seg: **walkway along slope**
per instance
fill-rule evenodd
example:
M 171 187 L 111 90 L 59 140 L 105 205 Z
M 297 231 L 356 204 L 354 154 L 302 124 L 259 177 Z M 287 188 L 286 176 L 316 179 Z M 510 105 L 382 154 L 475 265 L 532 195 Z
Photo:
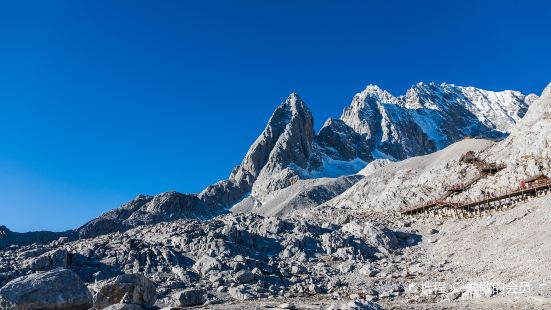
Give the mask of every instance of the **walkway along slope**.
M 461 184 L 456 184 L 446 187 L 446 192 L 441 196 L 434 200 L 430 200 L 418 205 L 401 210 L 401 215 L 410 215 L 425 214 L 431 216 L 447 216 L 463 218 L 475 215 L 481 215 L 489 211 L 501 210 L 532 197 L 549 194 L 551 191 L 551 181 L 547 176 L 541 175 L 525 180 L 531 183 L 527 184 L 523 181 L 520 187 L 513 189 L 507 189 L 501 192 L 493 194 L 481 196 L 474 200 L 454 201 L 447 200 L 449 197 L 465 190 L 482 178 L 495 173 L 505 168 L 504 164 L 489 163 L 475 156 L 474 152 L 470 151 L 461 156 L 460 161 L 474 165 L 479 171 L 479 175 L 465 183 Z M 538 182 L 532 182 L 537 179 Z
M 427 203 L 402 210 L 401 213 L 405 215 L 425 214 L 431 216 L 447 216 L 463 218 L 470 217 L 474 215 L 482 215 L 489 211 L 498 211 L 513 206 L 513 205 L 526 200 L 532 197 L 538 197 L 551 193 L 551 180 L 546 182 L 514 189 L 507 190 L 503 192 L 495 194 L 481 196 L 474 200 L 458 201 L 447 201 L 443 200 L 431 201 Z

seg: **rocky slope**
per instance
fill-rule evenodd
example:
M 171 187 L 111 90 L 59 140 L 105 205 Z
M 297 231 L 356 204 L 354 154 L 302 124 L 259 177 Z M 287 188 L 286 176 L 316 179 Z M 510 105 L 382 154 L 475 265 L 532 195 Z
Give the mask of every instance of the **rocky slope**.
M 263 203 L 255 199 L 255 196 L 249 196 L 233 206 L 230 211 L 234 213 L 246 213 L 250 212 L 266 216 L 283 216 L 294 211 L 302 209 L 309 209 L 319 205 L 339 195 L 361 179 L 362 175 L 353 175 L 349 176 L 344 176 L 336 178 L 319 178 L 300 180 L 290 186 L 278 191 L 275 191 L 266 198 L 267 202 Z
M 341 224 L 326 222 L 320 225 L 294 220 L 283 220 L 273 217 L 265 218 L 253 215 L 227 215 L 208 221 L 182 220 L 143 226 L 120 233 L 114 233 L 72 242 L 62 239 L 47 245 L 14 246 L 8 251 L 0 251 L 0 286 L 11 287 L 15 280 L 30 274 L 64 268 L 68 268 L 77 273 L 94 293 L 96 308 L 101 309 L 109 303 L 98 308 L 97 295 L 116 277 L 122 274 L 142 274 L 155 283 L 159 306 L 179 304 L 175 296 L 185 288 L 194 287 L 204 291 L 203 299 L 218 300 L 242 300 L 255 298 L 305 296 L 329 291 L 342 285 L 332 277 L 344 268 L 349 268 L 350 261 L 366 265 L 366 272 L 370 272 L 371 264 L 399 250 L 401 242 L 392 231 L 377 223 L 366 222 Z M 8 297 L 0 289 L 0 302 Z

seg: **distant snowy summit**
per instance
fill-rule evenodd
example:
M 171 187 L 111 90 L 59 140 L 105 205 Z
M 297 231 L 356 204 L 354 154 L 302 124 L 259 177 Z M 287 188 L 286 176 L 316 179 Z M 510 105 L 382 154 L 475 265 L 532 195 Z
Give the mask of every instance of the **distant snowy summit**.
M 533 94 L 527 96 L 517 91 L 494 92 L 471 87 L 463 87 L 450 84 L 419 83 L 408 89 L 405 95 L 396 97 L 374 85 L 370 85 L 363 91 L 355 95 L 350 106 L 345 109 L 341 117 L 343 122 L 365 138 L 375 157 L 384 157 L 399 159 L 431 153 L 465 137 L 478 137 L 494 139 L 504 138 L 519 119 L 523 117 L 529 106 L 538 97 Z

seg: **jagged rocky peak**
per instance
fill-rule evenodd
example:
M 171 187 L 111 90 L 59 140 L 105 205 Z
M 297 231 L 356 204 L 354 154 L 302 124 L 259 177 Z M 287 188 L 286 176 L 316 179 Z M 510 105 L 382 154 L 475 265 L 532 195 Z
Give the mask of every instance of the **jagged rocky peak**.
M 276 142 L 275 148 L 271 152 L 268 164 L 274 163 L 283 165 L 287 165 L 293 163 L 300 167 L 305 168 L 311 153 L 312 147 L 312 143 L 314 139 L 314 120 L 312 114 L 306 105 L 296 93 L 291 93 L 287 99 L 278 109 L 274 114 L 279 111 L 283 111 L 284 118 L 283 120 L 286 124 L 285 128 L 282 134 Z
M 274 165 L 276 162 L 283 165 L 293 162 L 300 166 L 304 166 L 306 163 L 311 150 L 311 143 L 314 137 L 313 124 L 313 118 L 311 113 L 308 108 L 299 96 L 293 91 L 284 102 L 279 105 L 270 118 L 264 130 L 259 136 L 250 148 L 242 162 L 239 166 L 234 169 L 230 178 L 239 181 L 245 178 L 249 178 L 251 184 L 258 177 L 262 170 L 267 164 Z M 297 148 L 297 150 L 287 149 L 287 152 L 282 152 L 287 148 L 281 148 L 290 142 L 292 147 Z
M 406 107 L 413 109 L 422 108 L 435 109 L 439 109 L 438 103 L 445 102 L 450 98 L 446 98 L 446 92 L 441 91 L 438 86 L 434 83 L 426 84 L 422 82 L 419 82 L 407 90 L 404 99 Z
M 147 196 L 141 195 L 118 208 L 114 209 L 91 221 L 79 229 L 79 233 L 82 238 L 87 238 L 118 231 L 124 231 L 136 226 L 174 220 L 182 218 L 209 218 L 218 215 L 237 202 L 253 189 L 253 184 L 258 184 L 257 189 L 271 189 L 285 187 L 291 184 L 298 175 L 291 167 L 307 168 L 312 151 L 312 144 L 314 140 L 313 118 L 311 113 L 305 104 L 296 93 L 292 93 L 273 113 L 266 127 L 251 147 L 240 165 L 235 167 L 228 179 L 220 181 L 209 186 L 198 194 L 183 194 L 175 192 L 168 192 L 153 196 Z
M 375 157 L 385 157 L 399 159 L 431 153 L 465 137 L 479 137 L 495 139 L 503 139 L 517 121 L 525 114 L 528 107 L 538 96 L 532 95 L 526 96 L 516 91 L 493 92 L 471 87 L 464 87 L 444 83 L 440 84 L 420 82 L 409 89 L 406 94 L 396 97 L 377 86 L 370 85 L 363 91 L 355 95 L 350 105 L 344 109 L 341 120 L 358 133 L 364 136 Z
M 507 90 L 498 92 L 485 90 L 469 86 L 469 87 L 457 86 L 453 84 L 443 83 L 439 85 L 432 83 L 427 84 L 419 83 L 409 89 L 403 99 L 406 107 L 414 109 L 425 108 L 439 110 L 450 109 L 452 105 L 459 105 L 464 107 L 488 127 L 492 127 L 499 131 L 506 132 L 525 114 L 531 102 L 532 102 L 538 97 L 533 94 L 526 96 L 518 91 Z
M 359 93 L 354 96 L 350 105 L 344 109 L 340 119 L 357 132 L 357 133 L 364 134 L 370 137 L 376 134 L 376 123 L 388 118 L 386 111 L 383 107 L 384 104 L 400 104 L 399 100 L 388 92 L 375 85 L 368 85 L 365 90 Z
M 252 192 L 263 193 L 288 186 L 300 177 L 297 169 L 307 169 L 312 152 L 312 145 L 315 137 L 313 116 L 307 106 L 296 93 L 291 93 L 287 99 L 275 110 L 263 132 L 251 147 L 235 176 L 238 177 L 243 170 L 256 177 Z
M 367 99 L 375 99 L 382 103 L 390 103 L 399 104 L 400 100 L 387 91 L 382 89 L 377 85 L 369 84 L 365 90 L 355 95 L 364 103 Z

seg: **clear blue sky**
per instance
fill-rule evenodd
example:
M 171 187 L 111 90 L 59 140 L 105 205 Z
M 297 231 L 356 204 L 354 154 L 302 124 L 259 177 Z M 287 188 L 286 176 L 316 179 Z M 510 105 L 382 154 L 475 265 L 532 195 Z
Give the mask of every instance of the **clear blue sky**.
M 297 91 L 313 111 L 318 129 L 328 116 L 338 116 L 356 93 L 372 82 L 398 95 L 418 81 L 447 82 L 496 90 L 511 89 L 539 93 L 551 79 L 551 1 L 112 1 L 3 1 L 0 6 L 0 223 L 18 231 L 43 229 L 62 230 L 76 227 L 141 193 L 153 194 L 169 190 L 196 192 L 213 182 L 226 178 L 262 129 L 274 108 L 292 91 Z

